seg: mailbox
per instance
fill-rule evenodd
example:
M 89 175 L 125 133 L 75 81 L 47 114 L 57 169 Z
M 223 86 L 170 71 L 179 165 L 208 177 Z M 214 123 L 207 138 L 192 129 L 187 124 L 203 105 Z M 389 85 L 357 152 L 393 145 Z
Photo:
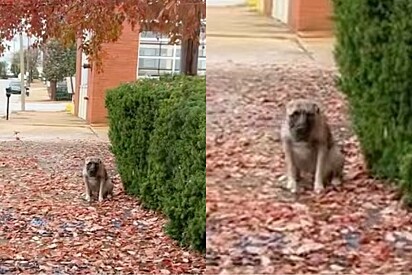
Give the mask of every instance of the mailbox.
M 11 93 L 11 89 L 12 88 L 8 87 L 6 89 L 7 102 L 6 109 L 6 120 L 9 120 L 9 105 Z
M 6 89 L 6 96 L 9 98 L 11 95 L 11 89 L 12 88 L 8 87 Z

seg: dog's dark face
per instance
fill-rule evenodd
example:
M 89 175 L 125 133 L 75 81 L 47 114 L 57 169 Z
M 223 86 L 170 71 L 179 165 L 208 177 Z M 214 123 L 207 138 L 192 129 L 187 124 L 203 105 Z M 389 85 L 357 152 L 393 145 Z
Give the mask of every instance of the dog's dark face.
M 90 177 L 94 177 L 96 176 L 99 169 L 102 164 L 102 162 L 100 158 L 94 157 L 90 157 L 85 160 L 86 167 L 87 173 Z
M 307 141 L 309 137 L 316 122 L 317 117 L 320 111 L 319 106 L 314 102 L 307 100 L 298 100 L 290 103 L 287 107 L 287 116 L 289 129 L 291 134 L 296 141 Z

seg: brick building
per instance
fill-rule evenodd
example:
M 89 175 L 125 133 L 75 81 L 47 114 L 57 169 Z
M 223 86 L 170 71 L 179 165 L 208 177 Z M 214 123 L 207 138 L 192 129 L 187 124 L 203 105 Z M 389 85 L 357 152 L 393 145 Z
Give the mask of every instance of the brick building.
M 103 60 L 103 72 L 99 73 L 93 69 L 93 64 L 88 69 L 86 56 L 79 48 L 77 52 L 76 69 L 76 78 L 75 93 L 73 97 L 73 114 L 85 120 L 90 124 L 95 125 L 105 125 L 107 122 L 107 111 L 105 107 L 105 98 L 106 90 L 112 88 L 116 87 L 125 82 L 131 82 L 142 77 L 156 77 L 162 74 L 169 73 L 179 73 L 180 63 L 180 45 L 168 45 L 168 38 L 160 35 L 149 32 L 142 32 L 140 35 L 137 30 L 133 31 L 130 26 L 125 24 L 122 34 L 117 42 L 103 45 L 105 53 Z M 199 75 L 205 74 L 206 70 L 206 59 L 205 40 L 203 40 L 199 49 L 199 58 L 198 63 L 199 71 Z
M 86 67 L 87 62 L 86 55 L 79 49 L 77 50 L 76 71 L 76 82 L 75 93 L 73 97 L 74 109 L 74 115 L 86 120 L 89 124 L 105 124 L 107 121 L 107 112 L 104 105 L 106 89 L 113 88 L 124 82 L 128 82 L 136 80 L 138 60 L 139 35 L 137 31 L 132 31 L 131 26 L 125 25 L 121 37 L 117 42 L 103 45 L 105 53 L 103 61 L 103 73 L 98 73 L 93 67 L 92 63 L 90 69 Z
M 302 36 L 312 36 L 316 37 L 325 36 L 332 36 L 333 26 L 331 17 L 332 15 L 332 0 L 247 0 L 249 5 L 250 6 L 262 14 L 273 17 L 288 25 L 293 30 Z

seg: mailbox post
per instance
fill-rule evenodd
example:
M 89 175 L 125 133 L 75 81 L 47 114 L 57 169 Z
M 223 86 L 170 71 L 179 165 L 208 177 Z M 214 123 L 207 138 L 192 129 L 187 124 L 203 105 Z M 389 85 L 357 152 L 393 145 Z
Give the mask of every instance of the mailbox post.
M 7 102 L 6 107 L 6 120 L 9 120 L 9 107 L 11 92 L 11 88 L 9 87 L 7 88 L 6 89 Z

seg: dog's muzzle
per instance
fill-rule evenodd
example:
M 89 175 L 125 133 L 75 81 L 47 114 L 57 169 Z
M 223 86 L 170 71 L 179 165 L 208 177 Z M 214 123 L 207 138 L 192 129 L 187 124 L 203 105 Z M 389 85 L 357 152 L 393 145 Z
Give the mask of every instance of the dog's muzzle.
M 89 176 L 93 177 L 96 176 L 99 168 L 100 167 L 96 164 L 92 164 L 90 165 L 89 165 L 87 169 Z
M 308 127 L 300 127 L 293 130 L 296 141 L 305 141 L 307 140 L 309 136 L 309 132 L 307 128 Z

